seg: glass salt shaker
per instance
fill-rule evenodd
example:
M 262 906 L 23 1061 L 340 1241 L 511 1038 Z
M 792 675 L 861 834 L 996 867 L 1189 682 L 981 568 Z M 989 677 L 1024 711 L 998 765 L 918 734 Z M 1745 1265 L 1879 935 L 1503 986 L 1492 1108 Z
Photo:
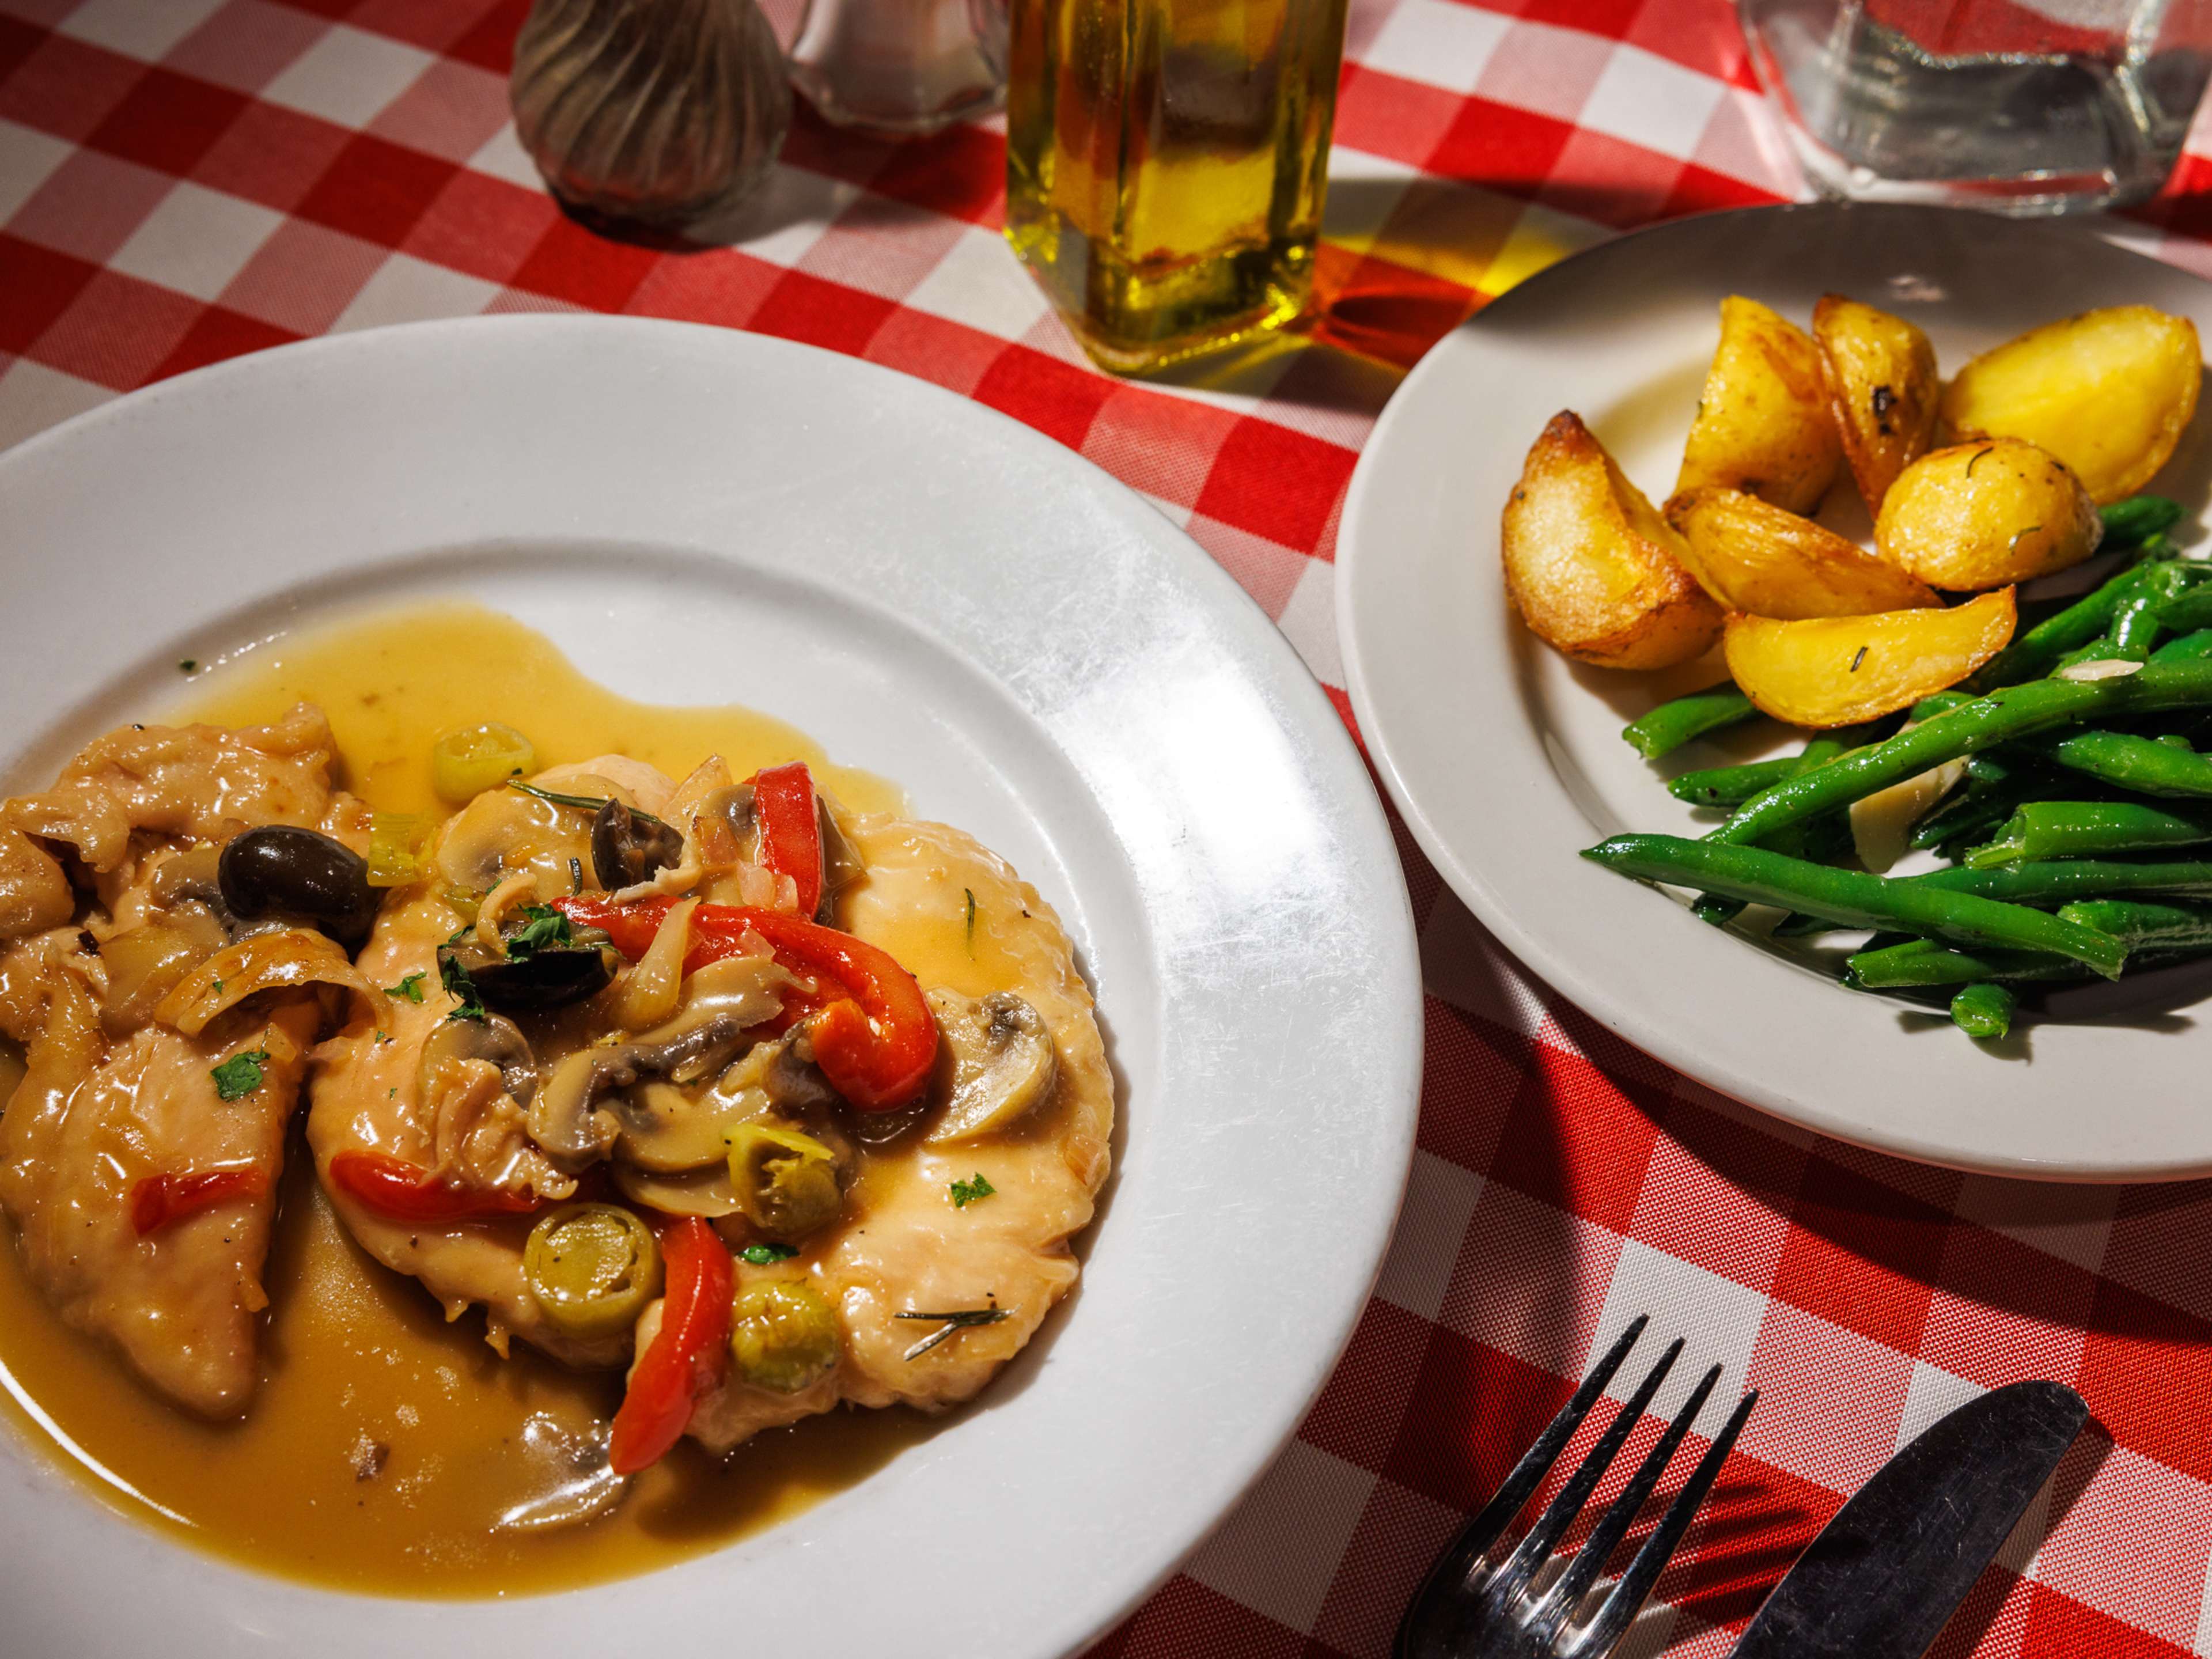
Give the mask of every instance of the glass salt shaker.
M 1007 60 L 1007 0 L 812 0 L 790 55 L 791 81 L 825 118 L 837 124 L 897 136 L 925 135 L 996 108 L 1003 93 Z

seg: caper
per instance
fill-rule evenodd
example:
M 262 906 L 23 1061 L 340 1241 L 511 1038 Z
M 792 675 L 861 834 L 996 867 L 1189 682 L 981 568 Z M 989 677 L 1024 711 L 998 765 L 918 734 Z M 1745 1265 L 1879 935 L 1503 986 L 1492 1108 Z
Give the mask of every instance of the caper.
M 591 844 L 594 872 L 602 888 L 612 892 L 651 880 L 661 869 L 680 864 L 684 849 L 683 837 L 670 824 L 610 798 L 599 810 L 592 824 Z
M 311 925 L 341 943 L 354 944 L 365 939 L 374 924 L 381 897 L 369 884 L 368 861 L 337 840 L 304 827 L 278 824 L 249 830 L 233 838 L 223 848 L 216 868 L 222 900 L 234 916 L 250 921 L 274 918 Z
M 750 1121 L 735 1125 L 729 1135 L 731 1178 L 744 1213 L 757 1230 L 772 1238 L 787 1241 L 799 1238 L 834 1219 L 842 1206 L 836 1153 L 828 1145 L 795 1129 L 766 1122 Z
M 753 1284 L 739 1292 L 733 1304 L 731 1348 L 739 1379 L 752 1387 L 775 1393 L 793 1394 L 811 1386 L 836 1367 L 841 1353 L 841 1329 L 836 1314 L 817 1291 L 802 1281 L 775 1280 Z
M 636 1215 L 619 1206 L 597 1203 L 571 1203 L 551 1211 L 532 1227 L 525 1251 L 526 1278 L 532 1294 L 552 1322 L 571 1335 L 585 1338 L 605 1335 L 630 1325 L 662 1286 L 660 1256 L 652 1233 Z
M 448 733 L 438 739 L 432 750 L 433 782 L 435 793 L 450 805 L 464 805 L 485 791 L 500 786 L 511 777 L 524 776 L 536 769 L 536 753 L 531 741 L 515 728 L 499 722 L 488 722 Z

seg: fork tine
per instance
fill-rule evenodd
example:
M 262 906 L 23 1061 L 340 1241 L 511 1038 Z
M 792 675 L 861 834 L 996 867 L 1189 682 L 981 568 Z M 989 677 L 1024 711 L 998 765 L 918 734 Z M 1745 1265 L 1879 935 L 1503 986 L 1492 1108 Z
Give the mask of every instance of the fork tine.
M 1723 1374 L 1717 1364 L 1708 1370 L 1613 1503 L 1607 1508 L 1570 1565 L 1528 1619 L 1530 1630 L 1547 1643 L 1573 1611 L 1600 1573 L 1661 1478 Z
M 1601 1659 L 1619 1642 L 1649 1596 L 1725 1462 L 1759 1398 L 1757 1389 L 1746 1393 L 1689 1479 L 1578 1639 L 1566 1650 L 1576 1659 Z
M 1517 1597 L 1575 1521 L 1670 1370 L 1685 1346 L 1679 1337 L 1662 1354 L 1627 1403 L 1620 1407 L 1611 1423 L 1522 1541 L 1482 1588 L 1484 1601 L 1501 1611 Z
M 1494 1495 L 1436 1557 L 1418 1592 L 1409 1602 L 1394 1642 L 1393 1655 L 1403 1659 L 1417 1651 L 1419 1634 L 1447 1610 L 1453 1593 L 1464 1588 L 1476 1566 L 1543 1480 L 1649 1323 L 1648 1315 L 1637 1316 L 1508 1474 Z

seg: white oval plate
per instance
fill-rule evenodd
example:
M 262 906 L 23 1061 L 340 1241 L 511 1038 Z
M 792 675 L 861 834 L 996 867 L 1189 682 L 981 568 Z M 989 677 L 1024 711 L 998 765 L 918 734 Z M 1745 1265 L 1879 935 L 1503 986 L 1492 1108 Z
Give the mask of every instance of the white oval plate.
M 2212 285 L 2069 226 L 1911 207 L 1825 204 L 1735 212 L 1676 222 L 1597 246 L 1522 283 L 1431 350 L 1389 403 L 1354 474 L 1337 553 L 1339 624 L 1349 691 L 1371 755 L 1416 838 L 1452 888 L 1532 969 L 1628 1041 L 1721 1091 L 1811 1129 L 1904 1156 L 1982 1171 L 2070 1179 L 2176 1178 L 2212 1173 L 2212 1125 L 2201 1081 L 2211 1049 L 2188 1006 L 2204 986 L 2126 988 L 2097 1024 L 2024 1023 L 1993 1051 L 1893 1002 L 1846 994 L 1820 975 L 1694 920 L 1680 902 L 1576 858 L 1577 850 L 1625 830 L 1698 834 L 1712 824 L 1665 793 L 1665 774 L 1753 757 L 1778 731 L 1691 745 L 1654 769 L 1619 738 L 1620 726 L 1664 697 L 1725 676 L 1717 665 L 1648 677 L 1583 669 L 1537 644 L 1510 613 L 1498 572 L 1498 515 L 1535 436 L 1555 411 L 1577 410 L 1655 501 L 1669 494 L 1717 332 L 1717 302 L 1733 291 L 1765 301 L 1803 326 L 1821 293 L 1839 291 L 1907 315 L 1930 332 L 1945 369 L 2026 328 L 2096 306 L 2143 301 L 2189 317 L 2212 339 Z M 2154 487 L 2202 510 L 2212 465 L 2203 416 Z M 1864 532 L 1847 477 L 1831 494 L 1832 522 Z
M 1053 1656 L 1091 1640 L 1158 1583 L 1261 1472 L 1318 1391 L 1358 1316 L 1387 1243 L 1411 1153 L 1420 1057 L 1418 969 L 1407 903 L 1382 811 L 1341 724 L 1286 643 L 1206 555 L 1127 489 L 1047 439 L 958 397 L 848 358 L 725 330 L 635 320 L 519 318 L 436 324 L 313 342 L 220 365 L 107 406 L 0 457 L 8 646 L 0 660 L 12 781 L 48 770 L 84 737 L 176 698 L 178 659 L 218 659 L 293 626 L 434 595 L 469 594 L 545 631 L 598 680 L 656 702 L 744 702 L 793 720 L 847 762 L 906 784 L 916 812 L 965 826 L 1008 857 L 1060 908 L 1094 985 L 1121 1089 L 1115 1173 L 1090 1232 L 1081 1290 L 976 1407 L 860 1484 L 777 1529 L 650 1576 L 519 1602 L 412 1602 L 341 1595 L 236 1570 L 118 1518 L 0 1432 L 0 1595 L 10 1653 L 434 1656 L 758 1653 Z

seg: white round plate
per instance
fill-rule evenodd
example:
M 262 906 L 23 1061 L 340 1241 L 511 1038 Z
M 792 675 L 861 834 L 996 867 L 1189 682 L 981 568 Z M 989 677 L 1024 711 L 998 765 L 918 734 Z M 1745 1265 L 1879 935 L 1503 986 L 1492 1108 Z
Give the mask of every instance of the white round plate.
M 0 656 L 12 783 L 39 775 L 94 732 L 174 700 L 179 659 L 216 659 L 293 627 L 436 595 L 470 595 L 546 632 L 593 677 L 629 696 L 666 703 L 742 702 L 793 720 L 843 761 L 899 780 L 920 815 L 959 823 L 1006 855 L 1060 909 L 1093 983 L 1121 1090 L 1115 1172 L 1088 1234 L 1081 1290 L 976 1407 L 861 1483 L 779 1528 L 651 1576 L 517 1602 L 417 1602 L 344 1596 L 234 1569 L 117 1518 L 0 1432 L 0 1646 L 29 1656 L 438 1656 L 757 1653 L 1053 1656 L 1091 1640 L 1157 1583 L 1259 1475 L 1317 1393 L 1361 1309 L 1389 1236 L 1412 1147 L 1420 1050 L 1418 973 L 1407 902 L 1382 811 L 1341 725 L 1289 647 L 1212 561 L 1132 493 L 1044 437 L 956 396 L 854 360 L 750 335 L 647 320 L 514 318 L 429 325 L 319 341 L 234 361 L 106 406 L 0 457 L 8 647 Z
M 2176 1178 L 2212 1173 L 2212 1125 L 2201 1081 L 2212 1049 L 2190 1007 L 2204 981 L 2102 989 L 2071 1011 L 2081 1023 L 2022 1022 L 2003 1044 L 1979 1045 L 1898 1002 L 1846 994 L 1818 973 L 1694 920 L 1680 901 L 1577 858 L 1577 850 L 1626 830 L 1698 835 L 1712 824 L 1665 793 L 1664 775 L 1784 748 L 1771 722 L 1686 748 L 1655 769 L 1619 738 L 1621 725 L 1665 697 L 1725 677 L 1716 661 L 1652 677 L 1574 665 L 1533 640 L 1512 616 L 1499 577 L 1499 514 L 1530 445 L 1552 414 L 1577 410 L 1654 501 L 1670 493 L 1727 295 L 1749 295 L 1804 325 L 1819 295 L 1838 291 L 1898 312 L 1928 330 L 1946 369 L 2027 328 L 2097 306 L 2142 301 L 2191 318 L 2212 337 L 2212 285 L 2069 224 L 2013 221 L 1927 208 L 1826 204 L 1735 212 L 1676 222 L 1597 246 L 1522 283 L 1431 350 L 1389 403 L 1354 474 L 1337 553 L 1339 622 L 1348 689 L 1370 751 L 1413 834 L 1456 894 L 1536 973 L 1628 1041 L 1724 1093 L 1818 1132 L 1905 1156 L 1981 1171 L 2068 1179 Z M 2212 459 L 2202 418 L 2153 487 L 2203 509 Z M 1830 495 L 1831 522 L 1863 535 L 1866 520 L 1846 477 Z

